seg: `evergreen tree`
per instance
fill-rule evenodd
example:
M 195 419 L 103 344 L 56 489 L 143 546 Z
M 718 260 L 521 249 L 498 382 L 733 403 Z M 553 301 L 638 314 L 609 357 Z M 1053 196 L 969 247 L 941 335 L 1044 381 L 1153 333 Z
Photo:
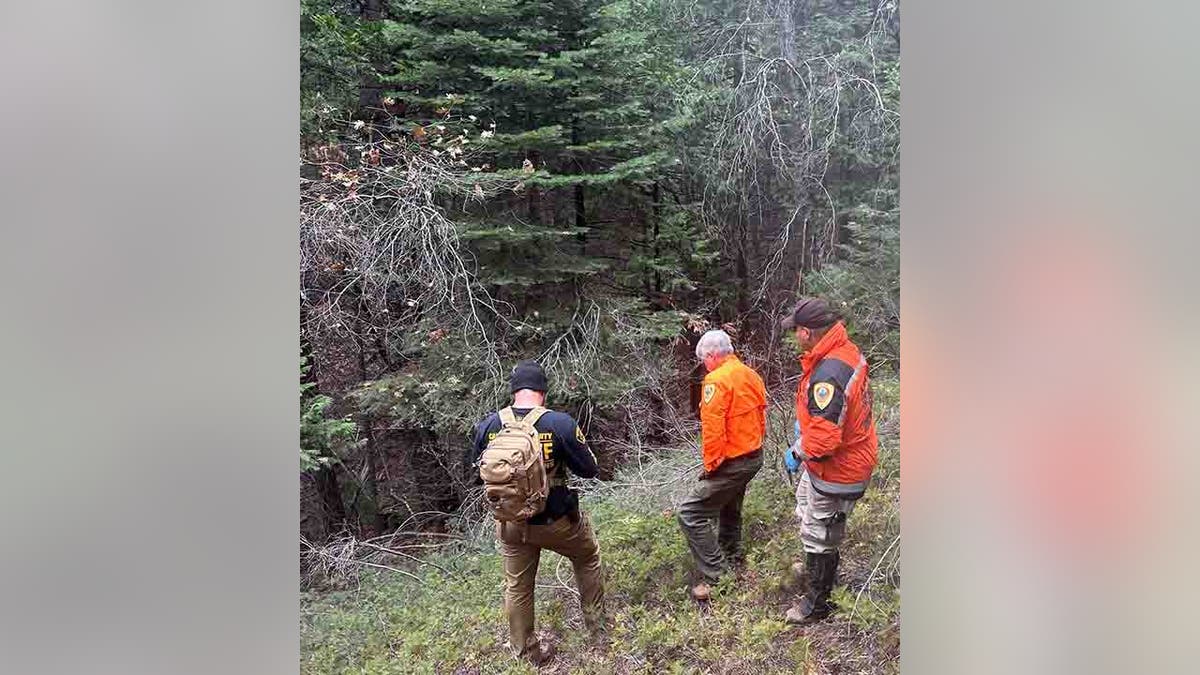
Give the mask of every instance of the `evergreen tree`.
M 513 355 L 536 355 L 576 329 L 590 301 L 616 303 L 651 320 L 649 311 L 674 305 L 665 293 L 696 288 L 693 279 L 712 258 L 688 205 L 669 201 L 663 176 L 678 169 L 678 160 L 667 150 L 672 119 L 671 87 L 682 75 L 671 41 L 679 39 L 657 24 L 656 5 L 631 2 L 535 2 L 514 0 L 457 3 L 440 0 L 393 3 L 380 31 L 389 61 L 384 108 L 395 117 L 391 124 L 438 153 L 448 138 L 462 138 L 450 119 L 469 119 L 485 127 L 480 135 L 462 140 L 483 149 L 475 164 L 461 168 L 482 182 L 502 177 L 519 181 L 507 195 L 469 202 L 447 203 L 477 259 L 480 279 L 502 304 L 514 309 L 513 321 L 496 321 L 496 340 Z
M 303 290 L 302 322 L 314 362 L 331 401 L 307 409 L 315 422 L 325 410 L 355 411 L 363 445 L 347 455 L 345 484 L 366 496 L 388 492 L 371 484 L 402 453 L 406 475 L 439 481 L 443 460 L 479 415 L 504 398 L 504 367 L 519 358 L 540 357 L 557 384 L 550 403 L 577 413 L 604 456 L 603 441 L 628 433 L 627 418 L 679 418 L 655 408 L 688 398 L 687 337 L 714 324 L 737 323 L 739 347 L 771 354 L 776 314 L 799 291 L 829 295 L 852 310 L 856 334 L 875 363 L 896 363 L 898 299 L 898 47 L 894 3 L 779 0 L 301 0 Z M 591 434 L 591 424 L 609 425 L 607 433 Z

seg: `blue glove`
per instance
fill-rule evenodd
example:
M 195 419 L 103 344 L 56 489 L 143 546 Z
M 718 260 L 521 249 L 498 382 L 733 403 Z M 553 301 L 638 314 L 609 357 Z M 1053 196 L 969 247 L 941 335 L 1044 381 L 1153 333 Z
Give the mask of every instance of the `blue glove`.
M 798 439 L 794 444 L 785 451 L 785 464 L 788 474 L 794 474 L 800 469 L 801 462 L 796 453 L 799 449 L 800 442 Z

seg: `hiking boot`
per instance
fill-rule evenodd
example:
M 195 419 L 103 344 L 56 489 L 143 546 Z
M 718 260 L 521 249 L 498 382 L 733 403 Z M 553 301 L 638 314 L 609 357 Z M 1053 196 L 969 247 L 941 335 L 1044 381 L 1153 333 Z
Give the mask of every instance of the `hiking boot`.
M 798 603 L 786 612 L 785 621 L 790 624 L 807 624 L 819 621 L 827 617 L 836 607 L 829 599 L 834 583 L 839 557 L 837 551 L 829 553 L 807 553 L 805 567 L 809 577 L 808 587 Z
M 540 667 L 552 661 L 556 653 L 553 646 L 540 640 L 534 646 L 526 651 L 525 656 L 535 667 Z
M 807 595 L 802 597 L 796 605 L 788 609 L 785 615 L 785 623 L 793 625 L 804 625 L 818 622 L 829 616 L 833 609 L 832 605 L 827 602 L 819 605 Z
M 702 582 L 692 587 L 691 592 L 693 598 L 699 602 L 706 602 L 710 599 L 711 593 L 711 587 L 706 583 Z

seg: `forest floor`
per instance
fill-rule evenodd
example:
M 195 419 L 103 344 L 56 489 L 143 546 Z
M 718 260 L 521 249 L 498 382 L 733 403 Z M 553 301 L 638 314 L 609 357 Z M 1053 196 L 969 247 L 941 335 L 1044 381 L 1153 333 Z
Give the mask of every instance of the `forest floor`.
M 364 569 L 347 589 L 301 594 L 301 670 L 305 673 L 748 673 L 895 673 L 899 671 L 899 385 L 895 379 L 874 380 L 876 418 L 881 439 L 880 462 L 871 487 L 851 515 L 835 594 L 842 610 L 823 623 L 806 627 L 787 626 L 782 617 L 796 596 L 789 566 L 803 555 L 795 522 L 793 489 L 782 470 L 781 448 L 767 447 L 764 468 L 752 482 L 744 504 L 744 541 L 748 558 L 742 571 L 718 585 L 708 606 L 701 609 L 687 593 L 693 565 L 672 511 L 698 471 L 696 451 L 679 450 L 625 467 L 612 482 L 591 482 L 581 501 L 598 535 L 604 563 L 608 610 L 614 624 L 605 644 L 587 642 L 569 562 L 554 553 L 542 554 L 535 608 L 539 634 L 557 647 L 557 657 L 539 670 L 510 654 L 502 608 L 502 566 L 485 522 L 474 527 L 466 540 L 403 566 L 414 577 L 383 570 Z M 791 427 L 786 409 L 772 409 L 772 428 Z

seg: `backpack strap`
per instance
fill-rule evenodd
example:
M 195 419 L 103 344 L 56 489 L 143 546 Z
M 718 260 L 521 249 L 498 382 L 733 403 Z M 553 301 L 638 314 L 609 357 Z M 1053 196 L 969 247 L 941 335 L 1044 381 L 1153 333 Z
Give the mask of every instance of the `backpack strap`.
M 538 406 L 529 411 L 523 419 L 522 422 L 528 423 L 530 426 L 534 426 L 541 417 L 548 412 L 548 409 Z M 513 415 L 511 408 L 508 408 L 510 415 Z
M 528 412 L 520 422 L 527 423 L 535 429 L 539 419 L 551 410 L 541 406 L 535 406 L 532 411 Z M 546 483 L 551 486 L 556 485 L 566 485 L 566 478 L 563 474 L 562 468 L 556 466 L 552 472 L 547 467 L 546 476 Z M 500 422 L 504 422 L 504 413 L 508 413 L 509 418 L 512 422 L 505 422 L 505 424 L 516 424 L 516 413 L 512 412 L 512 407 L 505 408 L 500 415 Z
M 497 412 L 503 427 L 515 425 L 517 421 L 515 417 L 515 414 L 511 406 L 502 409 Z
M 567 482 L 559 464 L 555 463 L 547 466 L 547 482 L 549 486 L 566 486 Z M 535 424 L 544 415 L 550 411 L 546 408 L 539 406 L 532 409 L 521 421 L 527 423 L 536 429 Z

